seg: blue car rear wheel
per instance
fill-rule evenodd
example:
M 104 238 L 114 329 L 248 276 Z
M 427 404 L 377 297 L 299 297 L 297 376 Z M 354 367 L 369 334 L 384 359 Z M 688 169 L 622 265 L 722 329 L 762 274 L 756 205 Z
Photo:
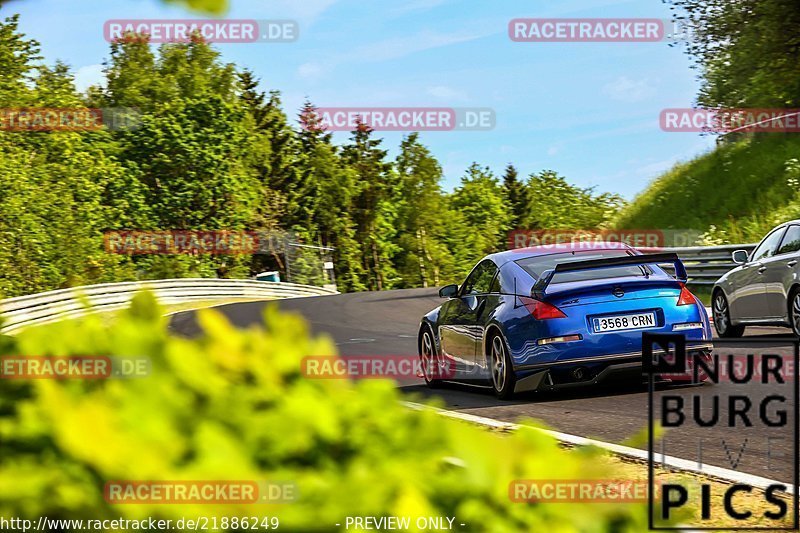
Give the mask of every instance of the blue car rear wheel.
M 499 399 L 509 399 L 513 397 L 516 380 L 506 343 L 501 334 L 494 332 L 487 343 L 488 350 L 487 359 L 487 366 L 490 372 L 493 390 Z
M 419 349 L 423 376 L 427 385 L 431 388 L 436 388 L 440 385 L 441 381 L 436 377 L 440 375 L 443 365 L 443 361 L 439 354 L 434 341 L 433 332 L 429 325 L 423 326 Z

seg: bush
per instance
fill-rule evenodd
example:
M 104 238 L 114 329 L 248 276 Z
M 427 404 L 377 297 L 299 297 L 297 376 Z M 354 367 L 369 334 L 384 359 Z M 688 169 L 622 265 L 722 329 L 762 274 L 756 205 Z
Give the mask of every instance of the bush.
M 101 519 L 153 517 L 167 519 L 196 516 L 279 516 L 282 531 L 330 531 L 347 516 L 453 516 L 470 531 L 645 531 L 647 513 L 643 505 L 625 504 L 579 505 L 510 503 L 508 485 L 514 479 L 614 478 L 598 460 L 596 451 L 567 452 L 545 434 L 526 428 L 511 435 L 494 433 L 426 411 L 417 413 L 402 406 L 394 383 L 382 380 L 311 380 L 301 377 L 300 362 L 304 356 L 333 354 L 335 345 L 327 338 L 310 338 L 303 319 L 268 308 L 263 329 L 236 330 L 212 309 L 198 313 L 205 334 L 195 341 L 171 335 L 152 295 L 143 294 L 110 326 L 91 316 L 75 324 L 58 324 L 27 330 L 14 337 L 0 337 L 0 354 L 148 356 L 152 369 L 149 377 L 123 380 L 0 380 L 0 517 Z M 299 498 L 292 503 L 263 505 L 110 505 L 102 495 L 106 480 L 291 480 L 298 486 Z

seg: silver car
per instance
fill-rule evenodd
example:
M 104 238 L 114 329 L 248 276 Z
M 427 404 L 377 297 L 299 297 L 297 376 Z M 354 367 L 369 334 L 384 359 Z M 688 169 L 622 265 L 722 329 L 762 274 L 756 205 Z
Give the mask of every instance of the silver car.
M 750 254 L 743 250 L 735 250 L 732 255 L 733 261 L 739 266 L 724 275 L 715 283 L 712 294 L 712 309 L 715 328 L 720 337 L 741 337 L 747 325 L 787 326 L 792 328 L 795 335 L 800 336 L 800 220 L 794 220 L 780 225 L 772 230 Z

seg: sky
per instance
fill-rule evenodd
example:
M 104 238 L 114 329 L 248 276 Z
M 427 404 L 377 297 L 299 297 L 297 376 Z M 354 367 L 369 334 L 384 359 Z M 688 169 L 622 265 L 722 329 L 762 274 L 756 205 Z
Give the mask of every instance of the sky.
M 494 109 L 497 125 L 489 131 L 427 131 L 420 138 L 443 165 L 445 190 L 457 187 L 467 167 L 474 161 L 501 175 L 506 165 L 513 162 L 522 176 L 553 169 L 580 187 L 594 187 L 599 192 L 614 192 L 630 199 L 675 163 L 695 157 L 713 147 L 713 139 L 696 133 L 661 132 L 658 119 L 661 109 L 692 107 L 699 87 L 696 70 L 681 46 L 669 46 L 667 42 L 557 43 L 512 42 L 508 34 L 508 22 L 515 18 L 670 18 L 669 8 L 659 0 L 410 0 L 403 2 L 362 0 L 232 0 L 227 18 L 268 20 L 287 19 L 298 21 L 300 37 L 292 43 L 235 43 L 215 45 L 225 61 L 252 70 L 261 81 L 262 91 L 279 90 L 292 121 L 306 97 L 319 107 L 475 107 Z M 109 45 L 102 32 L 106 19 L 179 19 L 208 17 L 158 0 L 17 0 L 0 7 L 0 17 L 20 12 L 21 31 L 40 42 L 45 62 L 63 61 L 72 67 L 79 90 L 102 81 L 102 65 L 109 57 Z M 391 158 L 396 156 L 403 133 L 378 131 Z M 346 142 L 348 133 L 335 133 L 335 142 Z

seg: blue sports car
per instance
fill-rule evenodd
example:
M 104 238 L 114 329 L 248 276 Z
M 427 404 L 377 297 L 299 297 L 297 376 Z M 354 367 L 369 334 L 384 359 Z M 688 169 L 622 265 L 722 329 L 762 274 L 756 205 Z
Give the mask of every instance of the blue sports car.
M 646 255 L 626 245 L 618 243 L 578 243 L 535 247 L 506 251 L 487 256 L 474 267 L 462 285 L 447 285 L 438 292 L 447 301 L 424 316 L 421 322 L 418 341 L 423 373 L 426 383 L 433 388 L 446 380 L 491 385 L 499 398 L 506 399 L 520 391 L 543 390 L 596 383 L 613 375 L 626 374 L 632 379 L 642 379 L 642 332 L 682 333 L 687 338 L 687 349 L 709 360 L 712 346 L 710 324 L 703 304 L 685 287 L 686 270 L 676 255 L 667 253 Z M 658 265 L 672 263 L 676 274 L 672 276 Z

